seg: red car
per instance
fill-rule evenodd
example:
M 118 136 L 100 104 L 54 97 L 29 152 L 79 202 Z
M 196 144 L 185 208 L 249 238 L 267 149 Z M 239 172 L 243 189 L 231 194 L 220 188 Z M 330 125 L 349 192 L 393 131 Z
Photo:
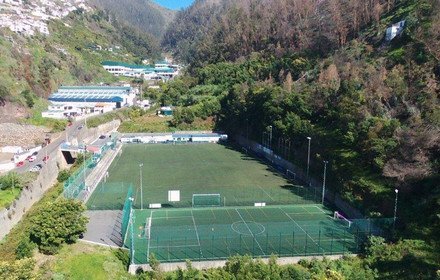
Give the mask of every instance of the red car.
M 17 167 L 25 166 L 23 165 L 25 164 L 24 161 L 21 161 L 17 163 L 16 166 Z
M 43 163 L 44 161 L 45 163 L 49 160 L 49 156 L 45 156 L 43 159 Z

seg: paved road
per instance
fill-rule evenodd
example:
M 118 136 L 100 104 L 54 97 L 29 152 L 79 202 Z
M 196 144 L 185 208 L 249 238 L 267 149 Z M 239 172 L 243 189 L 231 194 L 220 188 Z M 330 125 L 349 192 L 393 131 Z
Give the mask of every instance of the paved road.
M 18 173 L 23 173 L 29 171 L 29 169 L 39 163 L 44 165 L 42 161 L 44 157 L 48 154 L 50 154 L 56 150 L 60 145 L 62 143 L 66 140 L 66 132 L 68 135 L 68 140 L 72 137 L 76 137 L 80 130 L 78 129 L 79 127 L 84 125 L 84 121 L 77 121 L 79 122 L 74 122 L 70 127 L 66 127 L 65 131 L 63 131 L 59 138 L 53 141 L 48 145 L 41 149 L 38 153 L 36 160 L 33 162 L 24 161 L 25 165 L 21 167 L 16 167 L 16 168 L 12 170 Z

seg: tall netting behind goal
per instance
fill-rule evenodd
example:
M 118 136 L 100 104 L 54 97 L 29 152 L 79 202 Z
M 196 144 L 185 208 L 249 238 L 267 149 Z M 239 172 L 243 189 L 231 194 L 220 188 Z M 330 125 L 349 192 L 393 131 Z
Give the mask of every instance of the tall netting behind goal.
M 192 199 L 192 206 L 195 207 L 213 207 L 222 206 L 221 201 L 221 195 L 219 194 L 193 194 Z
M 122 240 L 125 240 L 126 235 L 130 220 L 131 211 L 133 202 L 133 191 L 131 187 L 128 190 L 126 198 L 124 204 L 122 212 L 121 227 L 121 234 Z

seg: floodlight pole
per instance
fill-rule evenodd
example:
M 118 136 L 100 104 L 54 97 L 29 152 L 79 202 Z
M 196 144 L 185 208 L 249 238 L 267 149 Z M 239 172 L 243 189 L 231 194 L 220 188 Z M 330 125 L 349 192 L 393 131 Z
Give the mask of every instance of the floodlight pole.
M 398 189 L 395 189 L 395 202 L 394 211 L 393 226 L 393 230 L 395 229 L 395 225 L 397 217 L 397 211 L 398 195 Z
M 84 113 L 85 117 L 84 122 L 85 127 L 87 130 L 87 119 L 86 104 L 86 98 L 84 98 Z
M 270 128 L 269 141 L 269 147 L 272 151 L 272 140 L 273 128 L 271 124 L 269 127 Z
M 326 169 L 328 162 L 329 161 L 324 161 L 324 169 L 323 178 L 322 195 L 322 205 L 324 205 L 325 194 L 326 182 Z
M 140 188 L 141 204 L 141 210 L 143 210 L 143 193 L 142 178 L 142 171 L 143 163 L 141 163 L 139 164 L 140 176 Z
M 309 172 L 310 162 L 310 158 L 311 142 L 311 137 L 307 137 L 308 141 L 308 150 L 307 165 L 307 170 L 306 174 L 307 176 L 307 180 L 309 177 Z

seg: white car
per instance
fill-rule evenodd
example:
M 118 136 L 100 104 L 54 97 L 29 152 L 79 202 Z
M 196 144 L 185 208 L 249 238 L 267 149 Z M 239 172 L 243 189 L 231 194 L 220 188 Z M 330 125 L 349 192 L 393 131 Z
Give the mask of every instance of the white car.
M 40 164 L 38 164 L 34 166 L 30 169 L 30 172 L 38 172 L 42 169 L 42 165 Z

